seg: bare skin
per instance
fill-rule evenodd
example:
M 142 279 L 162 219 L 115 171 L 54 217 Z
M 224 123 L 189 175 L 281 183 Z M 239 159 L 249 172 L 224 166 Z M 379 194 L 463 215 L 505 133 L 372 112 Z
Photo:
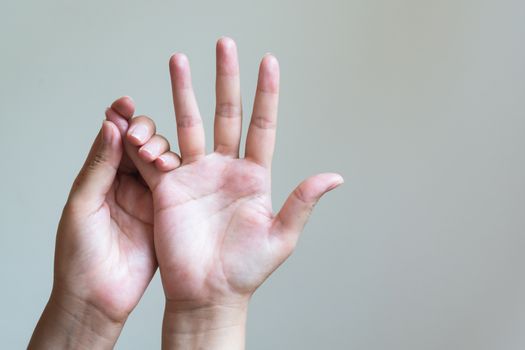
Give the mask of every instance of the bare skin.
M 128 131 L 126 150 L 153 193 L 155 249 L 167 302 L 164 326 L 164 348 L 242 348 L 244 343 L 243 330 L 247 305 L 252 294 L 264 281 L 293 251 L 301 231 L 314 205 L 323 194 L 341 184 L 343 180 L 340 175 L 331 173 L 320 174 L 307 179 L 294 190 L 280 211 L 275 215 L 271 207 L 271 162 L 275 140 L 279 86 L 279 65 L 274 56 L 266 55 L 261 61 L 254 107 L 248 133 L 244 158 L 239 157 L 242 114 L 239 80 L 239 68 L 235 43 L 230 38 L 221 38 L 217 44 L 217 63 L 215 133 L 214 152 L 206 156 L 202 123 L 192 88 L 189 63 L 185 55 L 176 54 L 169 60 L 179 143 L 182 161 L 181 166 L 171 171 L 163 172 L 138 157 L 138 143 Z M 207 328 L 216 333 L 218 328 L 235 333 L 230 336 L 219 335 L 226 343 L 217 340 L 217 334 L 205 339 L 202 335 Z M 189 339 L 193 330 L 200 339 Z M 210 322 L 203 326 L 194 318 Z M 188 342 L 181 342 L 180 336 L 188 338 Z M 228 314 L 225 321 L 220 314 Z
M 112 348 L 129 314 L 137 304 L 159 264 L 166 299 L 163 332 L 163 349 L 244 349 L 246 315 L 250 297 L 264 281 L 292 252 L 311 211 L 321 196 L 344 182 L 340 175 L 332 173 L 319 174 L 304 181 L 292 192 L 278 213 L 271 209 L 271 163 L 274 149 L 279 89 L 279 66 L 275 57 L 267 54 L 261 61 L 253 111 L 248 132 L 244 157 L 239 155 L 242 117 L 237 49 L 232 39 L 222 38 L 217 43 L 216 111 L 214 129 L 214 152 L 206 155 L 204 130 L 192 87 L 188 60 L 183 54 L 175 54 L 169 61 L 181 157 L 170 151 L 168 141 L 156 133 L 154 121 L 144 116 L 132 118 L 134 106 L 130 98 L 119 98 L 106 112 L 107 118 L 72 189 L 58 229 L 53 291 L 28 348 Z
M 50 299 L 33 335 L 29 348 L 43 348 L 94 347 L 111 348 L 129 314 L 139 301 L 157 268 L 157 263 L 153 243 L 153 203 L 151 194 L 134 165 L 123 151 L 122 136 L 128 129 L 128 119 L 134 114 L 134 103 L 129 97 L 117 99 L 106 112 L 106 118 L 83 167 L 75 181 L 64 209 L 57 234 L 53 290 Z M 162 155 L 167 161 L 159 161 L 159 169 L 172 169 L 179 165 L 178 156 L 169 151 L 169 146 L 160 135 L 145 134 L 147 147 L 158 151 L 152 155 L 141 152 L 142 159 L 156 161 Z M 141 118 L 136 118 L 137 125 Z

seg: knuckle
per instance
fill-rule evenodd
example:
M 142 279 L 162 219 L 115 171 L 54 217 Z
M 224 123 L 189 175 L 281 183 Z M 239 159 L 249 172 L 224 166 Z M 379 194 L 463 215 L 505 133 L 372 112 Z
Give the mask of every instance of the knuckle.
M 241 117 L 242 113 L 242 109 L 241 105 L 236 103 L 230 102 L 222 102 L 216 105 L 215 113 L 217 117 L 228 118 L 237 118 Z
M 299 201 L 310 205 L 311 204 L 310 201 L 306 198 L 304 190 L 300 187 L 297 187 L 293 192 L 294 197 L 299 200 Z
M 177 127 L 180 128 L 190 128 L 201 125 L 202 124 L 202 120 L 200 118 L 192 116 L 193 115 L 182 115 L 177 117 Z
M 272 119 L 264 116 L 265 115 L 254 115 L 251 120 L 251 124 L 258 128 L 263 129 L 268 129 L 272 130 L 276 128 L 276 124 L 275 120 Z

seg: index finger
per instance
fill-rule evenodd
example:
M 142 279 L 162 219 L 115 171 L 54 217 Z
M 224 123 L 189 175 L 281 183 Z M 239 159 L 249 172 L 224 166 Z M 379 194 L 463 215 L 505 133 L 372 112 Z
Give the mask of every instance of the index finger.
M 205 155 L 205 138 L 203 126 L 198 107 L 192 86 L 189 62 L 186 56 L 182 54 L 174 54 L 171 58 L 169 63 L 175 113 L 176 115 L 178 142 L 183 163 L 191 162 Z

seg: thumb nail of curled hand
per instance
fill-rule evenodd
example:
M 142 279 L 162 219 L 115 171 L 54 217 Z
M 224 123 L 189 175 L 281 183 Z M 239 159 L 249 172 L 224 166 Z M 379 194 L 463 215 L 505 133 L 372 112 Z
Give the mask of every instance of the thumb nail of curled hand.
M 103 145 L 110 145 L 112 140 L 112 133 L 111 126 L 109 121 L 104 120 L 102 124 L 101 130 Z

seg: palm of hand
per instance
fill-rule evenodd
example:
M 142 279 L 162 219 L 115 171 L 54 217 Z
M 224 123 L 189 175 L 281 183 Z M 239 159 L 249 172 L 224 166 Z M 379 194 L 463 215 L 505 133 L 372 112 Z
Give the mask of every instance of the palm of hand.
M 100 200 L 92 201 L 86 200 L 86 195 L 78 195 L 76 190 L 80 185 L 74 187 L 58 228 L 56 276 L 55 288 L 96 306 L 111 318 L 117 320 L 125 319 L 138 302 L 156 270 L 157 264 L 153 243 L 153 211 L 151 191 L 144 184 L 130 159 L 124 155 L 117 170 L 116 175 L 107 192 Z M 92 151 L 76 183 L 82 183 L 91 166 L 97 162 Z
M 276 262 L 285 258 L 274 254 L 279 240 L 273 239 L 271 232 L 273 220 L 271 205 L 269 171 L 257 164 L 245 159 L 235 159 L 215 153 L 192 163 L 181 167 L 163 175 L 153 192 L 155 206 L 155 245 L 167 298 L 173 301 L 208 300 L 234 295 L 243 296 L 251 294 L 275 268 Z
M 101 210 L 91 217 L 92 224 L 83 227 L 93 227 L 96 232 L 84 233 L 89 242 L 86 247 L 92 255 L 92 259 L 86 259 L 92 266 L 87 269 L 88 277 L 94 293 L 94 300 L 100 300 L 109 305 L 103 306 L 105 310 L 121 310 L 129 313 L 138 302 L 156 270 L 157 264 L 154 252 L 153 241 L 152 199 L 148 188 L 141 184 L 139 180 L 131 175 L 125 174 L 118 174 Z
M 192 87 L 189 63 L 186 56 L 176 53 L 170 60 L 170 69 L 178 136 L 182 165 L 173 171 L 162 173 L 138 157 L 138 149 L 128 139 L 125 143 L 126 151 L 152 190 L 154 205 L 154 232 L 155 248 L 167 301 L 176 307 L 196 307 L 225 303 L 245 302 L 256 289 L 291 253 L 313 206 L 323 194 L 342 183 L 342 178 L 337 174 L 320 174 L 306 180 L 291 194 L 278 214 L 274 216 L 271 208 L 270 171 L 275 139 L 279 85 L 279 67 L 276 58 L 268 54 L 261 61 L 251 121 L 246 139 L 245 158 L 238 158 L 242 127 L 239 69 L 235 43 L 231 39 L 221 38 L 217 44 L 216 111 L 214 129 L 214 152 L 206 156 L 204 130 Z

